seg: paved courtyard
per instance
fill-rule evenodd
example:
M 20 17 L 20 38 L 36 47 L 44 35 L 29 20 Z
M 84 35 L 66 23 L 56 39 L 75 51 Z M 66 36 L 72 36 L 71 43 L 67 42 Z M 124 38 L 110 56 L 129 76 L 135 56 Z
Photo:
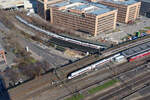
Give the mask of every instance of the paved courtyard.
M 147 17 L 142 16 L 141 19 L 136 22 L 136 24 L 131 25 L 119 23 L 119 26 L 117 26 L 117 30 L 119 31 L 115 32 L 114 32 L 106 34 L 106 33 L 98 35 L 97 37 L 92 37 L 92 39 L 97 39 L 101 38 L 105 40 L 112 41 L 117 43 L 122 42 L 122 38 L 123 38 L 129 34 L 134 34 L 132 33 L 136 32 L 140 30 L 144 30 L 144 27 L 150 27 L 150 18 L 145 18 Z

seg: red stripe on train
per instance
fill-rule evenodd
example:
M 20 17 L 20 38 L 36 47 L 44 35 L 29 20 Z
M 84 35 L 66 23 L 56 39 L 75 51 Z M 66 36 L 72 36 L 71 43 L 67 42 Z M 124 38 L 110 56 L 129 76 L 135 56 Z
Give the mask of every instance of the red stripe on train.
M 148 52 L 146 52 L 138 55 L 130 58 L 129 60 L 130 62 L 142 57 L 150 55 L 150 51 Z

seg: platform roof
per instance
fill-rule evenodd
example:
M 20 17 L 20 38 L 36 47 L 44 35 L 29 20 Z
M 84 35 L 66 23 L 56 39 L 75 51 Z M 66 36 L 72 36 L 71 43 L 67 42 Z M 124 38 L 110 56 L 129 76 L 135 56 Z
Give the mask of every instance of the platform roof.
M 93 2 L 89 2 L 85 0 L 71 0 L 69 1 L 63 1 L 52 5 L 52 6 L 59 7 L 66 7 L 65 11 L 66 10 L 72 9 L 76 10 L 85 11 L 85 13 L 94 14 L 94 15 L 98 15 L 111 11 L 116 9 L 114 8 L 113 8 L 97 3 Z
M 129 49 L 122 52 L 123 55 L 128 58 L 129 57 L 131 57 L 135 55 L 139 54 L 143 52 L 149 51 L 150 49 L 150 42 L 146 42 L 148 43 L 141 44 L 132 48 Z

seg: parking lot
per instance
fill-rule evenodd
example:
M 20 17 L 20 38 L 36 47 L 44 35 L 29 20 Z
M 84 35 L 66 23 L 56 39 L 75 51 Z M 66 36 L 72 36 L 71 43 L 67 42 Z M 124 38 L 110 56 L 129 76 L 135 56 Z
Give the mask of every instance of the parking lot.
M 92 38 L 95 39 L 101 38 L 108 41 L 112 41 L 116 43 L 122 42 L 123 40 L 122 39 L 130 34 L 134 34 L 134 32 L 136 32 L 140 30 L 145 30 L 144 27 L 150 27 L 150 18 L 147 18 L 143 16 L 141 16 L 139 21 L 138 19 L 135 24 L 132 25 L 120 23 L 117 23 L 117 27 L 116 32 L 107 33 L 101 34 L 96 37 Z

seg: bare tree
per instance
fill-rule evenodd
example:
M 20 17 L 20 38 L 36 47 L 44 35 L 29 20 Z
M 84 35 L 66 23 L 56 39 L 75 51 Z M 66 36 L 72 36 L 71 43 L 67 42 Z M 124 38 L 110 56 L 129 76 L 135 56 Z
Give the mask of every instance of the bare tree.
M 10 68 L 5 70 L 5 75 L 8 77 L 10 81 L 15 82 L 18 80 L 18 75 L 19 77 L 18 73 L 17 73 Z

